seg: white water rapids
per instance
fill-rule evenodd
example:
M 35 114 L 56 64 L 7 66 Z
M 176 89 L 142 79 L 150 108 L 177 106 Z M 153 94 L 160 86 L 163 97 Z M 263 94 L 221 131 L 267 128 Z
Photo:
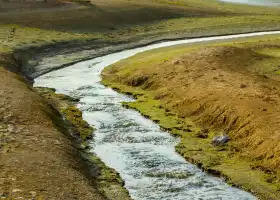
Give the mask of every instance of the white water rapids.
M 183 40 L 164 42 L 111 54 L 75 64 L 66 68 L 51 72 L 36 78 L 34 86 L 48 87 L 57 89 L 57 93 L 62 93 L 81 100 L 76 106 L 83 112 L 83 116 L 86 121 L 97 129 L 94 134 L 94 139 L 92 142 L 92 151 L 106 163 L 105 164 L 119 172 L 132 198 L 136 200 L 250 200 L 257 199 L 249 193 L 228 185 L 221 179 L 208 175 L 195 166 L 184 160 L 180 155 L 175 152 L 175 146 L 178 142 L 178 140 L 165 131 L 160 130 L 159 126 L 151 121 L 141 116 L 138 112 L 121 107 L 121 102 L 126 101 L 134 101 L 129 97 L 118 93 L 100 84 L 100 75 L 102 70 L 106 67 L 112 64 L 141 52 L 157 48 L 180 44 L 236 38 L 270 34 L 279 34 L 280 31 L 268 32 L 254 33 Z

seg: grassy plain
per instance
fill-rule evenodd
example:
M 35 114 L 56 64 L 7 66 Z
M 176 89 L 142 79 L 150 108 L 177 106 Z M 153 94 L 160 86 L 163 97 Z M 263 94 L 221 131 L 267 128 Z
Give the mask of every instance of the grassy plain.
M 179 0 L 175 1 L 155 0 L 145 0 L 140 2 L 133 0 L 104 0 L 106 1 L 94 0 L 86 3 L 77 3 L 53 1 L 54 3 L 47 4 L 40 2 L 34 2 L 23 4 L 18 1 L 11 2 L 1 0 L 2 8 L 0 15 L 0 38 L 2 42 L 0 50 L 1 53 L 7 52 L 36 45 L 52 44 L 63 41 L 80 40 L 88 42 L 94 42 L 94 40 L 122 42 L 129 40 L 133 41 L 142 40 L 158 40 L 166 38 L 191 37 L 226 34 L 267 30 L 279 29 L 280 14 L 280 8 L 275 8 L 228 4 L 212 0 L 205 1 L 201 0 Z

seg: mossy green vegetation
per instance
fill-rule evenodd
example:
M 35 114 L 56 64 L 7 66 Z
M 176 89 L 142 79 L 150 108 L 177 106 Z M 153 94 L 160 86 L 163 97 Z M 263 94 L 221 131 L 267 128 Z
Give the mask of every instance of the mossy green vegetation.
M 188 99 L 192 92 L 198 95 L 204 90 L 197 85 L 199 91 L 184 89 L 188 83 L 195 80 L 190 74 L 195 72 L 195 66 L 199 67 L 200 61 L 202 66 L 198 71 L 204 68 L 206 73 L 213 73 L 215 79 L 205 78 L 201 82 L 215 80 L 223 77 L 222 83 L 226 83 L 227 89 L 233 92 L 237 89 L 232 87 L 227 81 L 226 71 L 231 75 L 237 73 L 233 80 L 243 76 L 248 78 L 243 85 L 233 86 L 242 89 L 261 84 L 261 88 L 266 88 L 270 91 L 267 85 L 278 89 L 280 59 L 279 55 L 280 43 L 279 35 L 270 35 L 247 38 L 243 38 L 231 40 L 192 44 L 187 44 L 147 51 L 112 65 L 105 69 L 103 73 L 103 84 L 121 92 L 132 95 L 136 98 L 136 102 L 122 103 L 125 107 L 138 110 L 144 116 L 159 124 L 161 128 L 168 131 L 173 135 L 181 138 L 181 142 L 176 146 L 176 151 L 189 161 L 196 164 L 204 170 L 216 175 L 224 177 L 228 183 L 242 188 L 255 194 L 264 200 L 280 198 L 279 185 L 279 171 L 277 167 L 268 167 L 268 163 L 273 161 L 252 157 L 259 152 L 252 153 L 249 157 L 245 155 L 249 151 L 248 145 L 246 151 L 242 153 L 242 145 L 234 140 L 221 147 L 214 147 L 211 143 L 212 138 L 223 130 L 227 130 L 233 138 L 236 130 L 222 124 L 223 120 L 228 119 L 229 123 L 240 122 L 241 116 L 232 117 L 232 112 L 225 110 L 218 113 L 216 121 L 207 115 L 205 119 L 197 118 L 201 113 L 208 109 L 206 104 L 195 96 Z M 198 109 L 190 112 L 190 117 L 182 112 L 193 102 L 197 102 Z M 206 130 L 204 124 L 217 123 L 212 129 Z M 237 97 L 245 98 L 247 93 L 237 94 Z M 176 107 L 183 99 L 186 103 L 181 107 Z M 218 100 L 209 103 L 209 108 L 215 108 L 211 103 L 215 104 Z M 261 105 L 269 99 L 264 96 Z M 213 95 L 214 90 L 210 89 L 209 96 Z M 245 83 L 252 77 L 254 82 Z M 261 109 L 264 111 L 269 110 L 273 113 L 271 108 Z M 266 151 L 268 147 L 263 147 L 262 151 Z M 194 77 L 204 77 L 198 74 Z M 220 67 L 223 71 L 217 71 Z M 246 125 L 240 124 L 241 128 Z M 207 88 L 204 88 L 207 95 Z M 220 105 L 221 109 L 225 105 Z
M 66 95 L 60 94 L 56 94 L 54 89 L 50 88 L 46 88 L 39 87 L 34 89 L 39 93 L 53 105 L 61 114 L 65 119 L 67 121 L 74 127 L 72 134 L 73 136 L 78 137 L 84 142 L 85 142 L 92 138 L 94 130 L 94 128 L 89 125 L 84 119 L 83 121 L 82 113 L 76 106 L 75 108 L 74 102 L 77 101 L 77 100 L 70 97 Z
M 243 160 L 238 156 L 234 155 L 234 150 L 229 144 L 222 147 L 213 147 L 211 144 L 211 137 L 207 138 L 208 139 L 198 138 L 196 135 L 201 129 L 194 124 L 190 119 L 183 119 L 168 111 L 161 106 L 161 102 L 154 99 L 152 95 L 145 91 L 140 92 L 145 95 L 139 96 L 139 88 L 135 94 L 134 93 L 135 88 L 114 83 L 104 80 L 103 82 L 106 86 L 118 89 L 118 91 L 127 94 L 131 94 L 137 99 L 135 102 L 123 103 L 126 108 L 134 109 L 140 112 L 144 116 L 159 124 L 162 129 L 167 131 L 175 137 L 180 137 L 181 139 L 180 143 L 176 146 L 176 151 L 184 157 L 188 161 L 197 165 L 208 173 L 222 177 L 230 184 L 251 192 L 256 195 L 265 200 L 274 199 L 279 199 L 280 196 L 279 189 L 280 184 L 278 183 L 277 179 L 270 181 L 266 178 L 272 174 L 256 169 L 253 170 L 251 164 Z
M 77 133 L 83 140 L 87 140 L 92 138 L 92 135 L 94 130 L 87 122 L 83 120 L 82 116 L 82 112 L 77 108 L 74 106 L 69 106 L 69 107 L 63 110 L 62 111 L 62 112 L 67 120 L 71 122 L 76 128 L 77 126 Z
M 17 25 L 5 25 L 1 24 L 0 27 L 0 33 L 2 41 L 0 48 L 0 53 L 5 53 L 14 51 L 15 49 L 19 49 L 29 47 L 37 47 L 42 46 L 48 44 L 55 44 L 59 42 L 67 41 L 72 40 L 87 40 L 101 37 L 97 34 L 99 33 L 93 34 L 88 34 L 70 33 L 58 31 L 45 30 L 36 28 L 30 28 Z
M 193 175 L 187 172 L 164 172 L 166 173 L 162 172 L 148 172 L 146 175 L 146 176 L 151 177 L 165 177 L 171 179 L 185 179 L 190 177 L 191 176 Z
M 74 104 L 77 100 L 73 98 L 66 95 L 60 94 L 55 93 L 55 89 L 49 88 L 38 87 L 34 89 L 64 117 L 64 124 L 60 125 L 62 129 L 66 129 L 64 132 L 71 135 L 80 140 L 77 145 L 80 150 L 81 155 L 91 169 L 90 171 L 95 172 L 91 175 L 95 178 L 95 182 L 99 191 L 109 200 L 129 200 L 131 199 L 127 190 L 123 187 L 124 183 L 120 176 L 114 169 L 110 168 L 103 163 L 94 153 L 92 153 L 90 148 L 89 143 L 92 138 L 94 132 L 94 128 L 90 126 L 87 122 L 83 120 L 82 113 Z M 59 121 L 62 119 L 57 119 L 55 120 Z
M 114 199 L 123 200 L 129 200 L 131 199 L 127 190 L 123 187 L 124 183 L 120 176 L 114 169 L 110 168 L 103 163 L 98 157 L 89 152 L 88 155 L 87 160 L 93 164 L 94 166 L 98 168 L 99 174 L 96 176 L 97 180 L 98 189 L 109 199 L 114 200 Z

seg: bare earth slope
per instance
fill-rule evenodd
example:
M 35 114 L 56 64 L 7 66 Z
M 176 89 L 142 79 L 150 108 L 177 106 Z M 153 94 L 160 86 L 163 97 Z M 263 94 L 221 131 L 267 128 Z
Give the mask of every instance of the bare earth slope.
M 93 184 L 86 177 L 87 170 L 82 159 L 70 140 L 58 130 L 53 120 L 60 118 L 41 97 L 34 93 L 21 77 L 5 70 L 1 66 L 0 71 L 0 77 L 1 81 L 0 88 L 0 109 L 0 120 L 0 137 L 1 141 L 0 152 L 0 197 L 12 199 L 16 199 L 20 197 L 23 199 L 33 198 L 38 199 L 98 199 L 105 199 L 95 188 Z

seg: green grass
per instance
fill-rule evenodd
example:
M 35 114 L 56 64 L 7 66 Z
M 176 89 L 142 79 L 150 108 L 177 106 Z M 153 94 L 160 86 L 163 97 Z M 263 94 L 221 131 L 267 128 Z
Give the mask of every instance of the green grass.
M 0 52 L 11 52 L 15 49 L 18 49 L 22 48 L 27 47 L 41 46 L 47 44 L 55 44 L 59 42 L 74 40 L 86 40 L 99 38 L 100 36 L 98 33 L 94 34 L 76 34 L 64 32 L 44 30 L 36 28 L 30 28 L 24 27 L 17 25 L 0 25 L 0 33 L 2 41 L 0 48 Z
M 237 16 L 233 17 L 219 17 L 197 18 L 183 18 L 173 19 L 151 23 L 143 25 L 136 25 L 129 27 L 118 29 L 108 32 L 95 32 L 88 34 L 70 33 L 58 31 L 52 31 L 35 28 L 29 28 L 16 25 L 0 25 L 0 35 L 2 35 L 2 45 L 0 45 L 0 52 L 11 52 L 15 49 L 24 48 L 30 46 L 39 46 L 47 44 L 55 44 L 59 42 L 75 40 L 80 40 L 85 41 L 94 39 L 118 41 L 128 39 L 133 40 L 137 40 L 144 36 L 152 38 L 159 36 L 167 35 L 175 37 L 196 37 L 208 35 L 214 35 L 229 34 L 262 30 L 263 27 L 267 26 L 268 22 L 270 24 L 267 29 L 274 29 L 279 26 L 278 19 L 280 22 L 280 17 L 264 16 L 266 17 L 251 16 L 247 17 L 241 16 Z
M 83 118 L 82 113 L 74 104 L 75 99 L 72 98 L 66 95 L 60 94 L 56 94 L 54 89 L 38 87 L 39 88 L 35 88 L 35 91 L 45 98 L 48 102 L 52 104 L 59 113 L 64 116 L 67 122 L 71 124 L 76 131 L 73 136 L 78 137 L 84 142 L 86 142 L 93 137 L 94 128 L 89 125 Z
M 112 32 L 108 33 L 108 37 L 114 37 L 119 34 L 127 37 L 131 37 L 131 33 L 134 33 L 133 37 L 138 37 L 145 34 L 147 36 L 154 37 L 157 35 L 172 35 L 179 37 L 199 37 L 203 36 L 231 34 L 238 33 L 251 32 L 265 30 L 275 30 L 280 28 L 279 24 L 280 16 L 255 16 L 231 16 L 209 17 L 202 17 L 188 18 L 184 17 L 180 18 L 161 21 L 156 22 L 143 25 L 137 25 L 126 28 Z
M 174 1 L 166 0 L 145 0 L 141 2 L 149 2 L 165 4 L 173 5 L 177 5 L 191 8 L 195 10 L 206 10 L 206 8 L 208 12 L 211 11 L 218 11 L 226 13 L 248 13 L 253 14 L 251 13 L 266 14 L 279 14 L 279 10 L 280 8 L 275 7 L 273 8 L 266 7 L 254 6 L 243 4 L 239 4 L 227 3 L 216 0 L 172 0 Z
M 80 138 L 81 136 L 82 140 L 87 141 L 87 140 L 92 138 L 94 130 L 87 122 L 83 120 L 82 113 L 79 109 L 74 106 L 68 106 L 67 108 L 62 110 L 62 112 L 66 119 L 73 124 L 73 126 L 77 128 L 79 136 Z
M 98 39 L 100 43 L 109 41 L 114 42 L 134 41 L 135 42 L 144 39 L 151 41 L 159 40 L 165 38 L 196 37 L 239 33 L 266 30 L 280 29 L 280 8 L 273 8 L 242 5 L 237 5 L 224 3 L 214 0 L 178 0 L 174 1 L 160 0 L 145 0 L 140 2 L 133 0 L 112 0 L 104 3 L 99 1 L 92 1 L 95 7 L 85 6 L 80 6 L 70 9 L 64 9 L 56 10 L 56 8 L 27 11 L 9 14 L 11 12 L 4 12 L 0 14 L 0 33 L 1 39 L 0 52 L 4 53 L 11 52 L 15 49 L 25 48 L 31 46 L 42 46 L 46 44 L 54 44 L 61 42 L 77 40 L 94 43 L 93 39 Z
M 82 113 L 79 109 L 74 106 L 75 99 L 66 95 L 60 94 L 55 93 L 55 89 L 38 87 L 34 89 L 42 96 L 47 100 L 47 102 L 54 106 L 57 111 L 64 116 L 66 120 L 65 122 L 60 118 L 52 117 L 56 122 L 59 127 L 65 131 L 65 134 L 75 134 L 73 135 L 68 135 L 77 137 L 81 138 L 74 144 L 77 145 L 80 150 L 81 155 L 86 162 L 91 166 L 91 169 L 95 169 L 95 173 L 91 175 L 95 178 L 95 184 L 97 185 L 97 189 L 109 199 L 126 200 L 130 200 L 129 195 L 127 190 L 123 187 L 124 183 L 120 176 L 115 170 L 108 167 L 94 154 L 89 150 L 89 141 L 92 137 L 94 130 L 87 122 L 83 120 Z M 69 128 L 68 122 L 72 126 Z

